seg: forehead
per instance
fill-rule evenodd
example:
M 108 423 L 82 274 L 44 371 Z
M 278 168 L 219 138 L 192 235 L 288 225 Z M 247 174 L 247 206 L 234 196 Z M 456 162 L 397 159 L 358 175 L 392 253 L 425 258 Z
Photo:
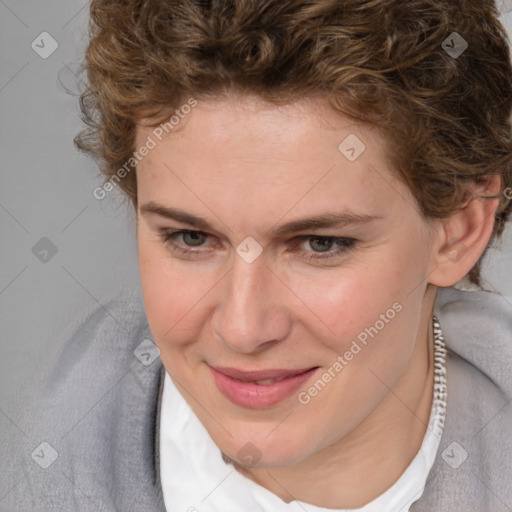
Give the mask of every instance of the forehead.
M 152 147 L 137 168 L 145 168 L 166 160 L 177 160 L 186 154 L 188 159 L 199 161 L 207 158 L 213 167 L 217 158 L 226 161 L 240 159 L 248 163 L 253 160 L 263 167 L 267 162 L 290 162 L 315 161 L 322 162 L 329 158 L 334 162 L 344 155 L 347 166 L 365 152 L 363 159 L 373 153 L 383 165 L 385 146 L 384 142 L 377 132 L 333 110 L 323 98 L 310 98 L 283 105 L 272 105 L 257 97 L 233 95 L 223 99 L 203 101 L 190 98 L 158 126 L 137 125 L 136 138 L 136 148 Z M 194 106 L 189 108 L 193 99 Z
M 347 117 L 333 109 L 324 97 L 310 97 L 280 105 L 272 104 L 256 96 L 235 94 L 215 100 L 198 100 L 192 97 L 186 99 L 156 127 L 142 125 L 147 123 L 144 119 L 137 127 L 137 146 L 142 145 L 148 136 L 153 137 L 158 144 L 181 145 L 200 140 L 205 145 L 212 139 L 219 149 L 242 150 L 242 154 L 237 154 L 231 156 L 247 157 L 251 156 L 264 157 L 261 149 L 264 144 L 267 150 L 274 146 L 278 153 L 285 154 L 295 143 L 309 139 L 313 142 L 322 139 L 333 149 L 337 149 L 337 140 L 345 134 L 359 132 L 360 137 L 371 140 L 372 145 L 379 144 L 384 146 L 383 141 L 375 130 Z M 297 154 L 304 150 L 313 151 L 319 146 L 312 143 L 294 148 Z M 324 139 L 327 131 L 332 135 L 329 139 Z
M 175 130 L 164 124 L 159 128 L 139 126 L 137 130 L 137 148 L 151 140 L 153 147 L 137 166 L 138 191 L 140 202 L 150 200 L 170 206 L 196 205 L 204 214 L 206 204 L 215 205 L 214 210 L 236 215 L 243 211 L 262 211 L 262 206 L 275 217 L 282 217 L 290 207 L 305 214 L 317 214 L 319 205 L 331 209 L 337 206 L 362 211 L 371 206 L 377 209 L 396 208 L 397 202 L 407 192 L 388 167 L 385 156 L 385 143 L 378 133 L 336 112 L 321 100 L 310 100 L 280 106 L 270 105 L 254 97 L 244 100 L 236 97 L 215 101 L 198 101 L 192 109 L 183 109 Z

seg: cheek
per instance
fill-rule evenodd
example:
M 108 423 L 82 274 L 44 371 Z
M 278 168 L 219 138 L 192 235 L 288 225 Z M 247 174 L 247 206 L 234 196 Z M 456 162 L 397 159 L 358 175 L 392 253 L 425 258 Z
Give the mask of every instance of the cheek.
M 324 339 L 342 340 L 349 340 L 369 325 L 373 325 L 400 297 L 400 292 L 396 282 L 389 283 L 379 275 L 375 275 L 355 269 L 350 271 L 345 270 L 336 275 L 330 274 L 295 287 L 296 294 L 308 307 L 310 312 L 308 324 L 309 328 Z
M 302 317 L 312 338 L 320 341 L 330 352 L 333 363 L 339 354 L 350 363 L 352 370 L 361 366 L 390 371 L 405 364 L 413 349 L 414 345 L 410 339 L 404 339 L 403 333 L 412 331 L 421 314 L 422 295 L 421 286 L 417 288 L 417 293 L 411 293 L 412 289 L 411 282 L 420 283 L 422 271 L 418 267 L 406 262 L 407 253 L 399 251 L 390 251 L 364 269 L 357 267 L 344 269 L 340 273 L 310 280 L 294 287 L 297 294 L 308 305 L 308 312 Z
M 159 247 L 154 243 L 147 243 L 142 237 L 139 241 L 139 266 L 142 291 L 148 321 L 153 334 L 158 341 L 166 339 L 177 338 L 180 331 L 185 329 L 189 334 L 194 325 L 200 325 L 196 319 L 201 310 L 201 300 L 206 296 L 211 285 L 208 279 L 202 279 L 193 265 L 179 264 L 172 260 L 163 247 Z

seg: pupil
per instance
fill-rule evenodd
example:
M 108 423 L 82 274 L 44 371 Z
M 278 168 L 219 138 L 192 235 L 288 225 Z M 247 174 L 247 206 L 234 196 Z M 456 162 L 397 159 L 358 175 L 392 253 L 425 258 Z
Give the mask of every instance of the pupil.
M 201 241 L 202 234 L 200 233 L 192 233 L 188 232 L 184 234 L 184 240 L 187 245 L 191 245 L 193 246 L 197 245 L 201 245 L 202 239 Z M 192 242 L 193 243 L 189 243 L 189 241 L 185 239 L 187 236 Z
M 311 239 L 310 244 L 312 248 L 316 250 L 318 249 L 318 252 L 325 252 L 331 249 L 333 241 L 326 238 L 322 238 L 319 237 Z

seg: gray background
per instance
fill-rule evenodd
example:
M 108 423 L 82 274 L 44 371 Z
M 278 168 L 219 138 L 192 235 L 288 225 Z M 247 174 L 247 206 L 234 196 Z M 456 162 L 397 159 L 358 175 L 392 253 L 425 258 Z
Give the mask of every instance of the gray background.
M 139 282 L 133 213 L 118 194 L 111 192 L 103 202 L 94 198 L 91 191 L 102 182 L 94 162 L 74 149 L 72 138 L 82 127 L 79 117 L 78 100 L 79 85 L 75 73 L 86 43 L 88 3 L 81 0 L 0 0 L 0 234 L 0 417 L 16 422 L 17 409 L 38 385 L 53 356 L 58 353 L 72 327 L 90 311 L 121 290 L 139 291 Z M 500 250 L 491 250 L 484 269 L 484 283 L 487 288 L 498 290 L 512 306 L 512 229 L 508 228 Z M 47 32 L 58 42 L 58 47 L 48 58 L 42 58 L 31 46 L 33 41 L 40 42 L 42 32 Z M 42 262 L 32 251 L 44 236 L 57 248 L 56 254 L 49 253 Z M 502 20 L 511 34 L 512 22 L 512 1 L 500 2 L 503 10 Z M 51 42 L 47 39 L 41 51 L 48 51 Z M 70 92 L 58 85 L 58 76 Z

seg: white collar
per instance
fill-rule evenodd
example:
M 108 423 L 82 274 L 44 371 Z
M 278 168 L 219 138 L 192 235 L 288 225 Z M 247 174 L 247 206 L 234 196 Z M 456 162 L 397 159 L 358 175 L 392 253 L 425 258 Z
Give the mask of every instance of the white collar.
M 327 509 L 296 501 L 286 503 L 273 493 L 244 476 L 223 460 L 221 452 L 175 386 L 167 372 L 165 372 L 160 418 L 160 471 L 162 488 L 166 509 L 170 512 L 178 511 L 189 512 L 240 512 L 244 511 L 301 512 L 346 512 L 341 510 Z M 434 326 L 439 338 L 434 345 L 435 370 L 434 394 L 428 427 L 419 451 L 400 478 L 385 492 L 363 507 L 349 512 L 407 512 L 412 503 L 418 500 L 423 493 L 426 481 L 435 459 L 443 430 L 446 407 L 446 350 L 437 319 L 435 319 Z

